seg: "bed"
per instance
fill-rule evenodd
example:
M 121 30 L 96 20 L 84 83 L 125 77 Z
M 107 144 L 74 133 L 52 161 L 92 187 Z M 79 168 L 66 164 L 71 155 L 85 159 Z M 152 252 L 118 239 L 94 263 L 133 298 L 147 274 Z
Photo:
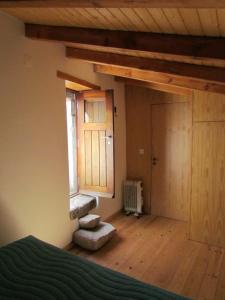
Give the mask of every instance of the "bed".
M 188 299 L 150 285 L 141 282 L 122 274 L 103 267 L 87 260 L 64 251 L 37 239 L 37 238 L 30 236 L 14 242 L 4 247 L 0 248 L 0 299 L 41 300 L 39 299 L 54 300 L 56 299 L 63 300 L 71 299 L 76 300 L 95 300 L 99 299 L 110 300 L 137 300 L 143 300 Z

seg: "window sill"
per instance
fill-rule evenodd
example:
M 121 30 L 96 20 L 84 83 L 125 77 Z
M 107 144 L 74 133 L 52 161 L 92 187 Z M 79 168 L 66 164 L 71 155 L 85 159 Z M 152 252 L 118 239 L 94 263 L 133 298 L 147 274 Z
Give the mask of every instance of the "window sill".
M 95 192 L 93 191 L 84 190 L 80 190 L 80 194 L 87 195 L 94 197 L 109 198 L 114 198 L 114 194 L 110 193 Z
M 89 211 L 97 207 L 97 198 L 92 196 L 79 194 L 71 198 L 70 199 L 70 218 L 73 219 L 79 218 L 87 214 L 88 214 Z

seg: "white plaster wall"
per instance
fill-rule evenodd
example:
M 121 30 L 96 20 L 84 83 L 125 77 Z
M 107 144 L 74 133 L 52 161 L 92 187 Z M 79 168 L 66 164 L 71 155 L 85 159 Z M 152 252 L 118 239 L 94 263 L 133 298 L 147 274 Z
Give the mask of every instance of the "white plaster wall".
M 24 27 L 21 22 L 0 12 L 0 246 L 7 243 L 30 234 L 62 248 L 70 242 L 75 225 L 69 218 L 69 196 L 66 127 L 65 100 L 65 92 L 64 81 L 56 78 L 56 71 L 60 70 L 101 85 L 103 89 L 114 89 L 115 103 L 119 115 L 115 119 L 115 146 L 116 194 L 115 199 L 100 199 L 99 206 L 96 210 L 104 219 L 122 208 L 121 191 L 122 180 L 126 177 L 125 112 L 124 85 L 114 82 L 113 77 L 95 74 L 91 64 L 65 58 L 65 51 L 64 46 L 54 43 L 30 40 L 24 37 Z

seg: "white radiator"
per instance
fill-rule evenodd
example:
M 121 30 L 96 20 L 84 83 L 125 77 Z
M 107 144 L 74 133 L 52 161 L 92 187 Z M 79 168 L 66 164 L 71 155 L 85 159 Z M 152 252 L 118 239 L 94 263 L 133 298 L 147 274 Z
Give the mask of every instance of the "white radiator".
M 124 209 L 126 213 L 134 212 L 137 216 L 142 213 L 143 200 L 142 193 L 143 190 L 142 183 L 141 181 L 127 180 L 123 182 L 123 195 L 124 205 Z

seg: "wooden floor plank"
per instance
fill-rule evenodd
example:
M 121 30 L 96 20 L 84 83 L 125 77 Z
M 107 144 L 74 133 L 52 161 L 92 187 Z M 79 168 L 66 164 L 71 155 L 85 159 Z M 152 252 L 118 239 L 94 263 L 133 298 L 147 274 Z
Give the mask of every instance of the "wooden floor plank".
M 187 223 L 166 218 L 150 216 L 144 216 L 138 219 L 133 216 L 128 217 L 121 214 L 116 216 L 111 222 L 117 229 L 117 234 L 110 242 L 97 252 L 86 251 L 76 246 L 71 251 L 71 253 L 85 257 L 90 260 L 138 279 L 184 296 L 199 300 L 225 300 L 225 249 L 211 246 L 204 244 L 188 240 L 186 236 Z

